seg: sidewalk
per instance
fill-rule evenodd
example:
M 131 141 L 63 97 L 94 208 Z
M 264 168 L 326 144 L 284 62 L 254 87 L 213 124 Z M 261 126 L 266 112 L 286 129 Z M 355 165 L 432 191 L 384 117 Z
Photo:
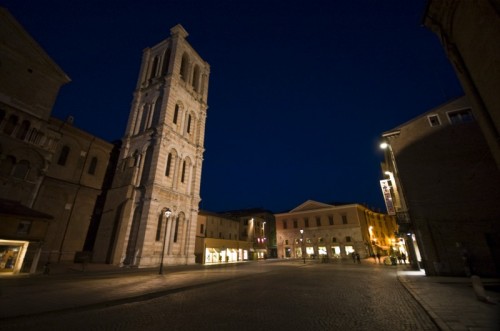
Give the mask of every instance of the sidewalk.
M 159 275 L 157 269 L 120 268 L 115 266 L 95 264 L 88 264 L 84 271 L 81 264 L 52 265 L 50 275 L 36 275 L 0 276 L 0 308 L 0 319 L 10 318 L 89 307 L 102 307 L 149 299 L 188 288 L 193 288 L 207 283 L 225 281 L 232 273 L 221 273 L 220 268 L 231 268 L 232 264 L 221 266 L 204 266 L 200 265 L 167 267 L 163 275 Z M 495 304 L 481 302 L 477 298 L 470 278 L 442 277 L 426 277 L 423 272 L 409 270 L 407 266 L 397 265 L 397 271 L 398 279 L 423 307 L 441 330 L 470 331 L 499 330 L 500 302 L 500 279 L 481 279 L 487 295 Z M 258 273 L 257 268 L 240 268 L 237 272 L 245 274 Z M 282 263 L 278 260 L 270 263 Z M 370 264 L 368 260 L 362 264 Z
M 410 270 L 405 266 L 398 265 L 398 279 L 427 312 L 441 330 L 445 331 L 449 330 L 458 331 L 473 331 L 500 330 L 500 279 L 480 279 L 487 296 L 491 301 L 491 303 L 482 302 L 477 297 L 470 278 L 464 277 L 427 277 L 423 271 L 414 271 Z

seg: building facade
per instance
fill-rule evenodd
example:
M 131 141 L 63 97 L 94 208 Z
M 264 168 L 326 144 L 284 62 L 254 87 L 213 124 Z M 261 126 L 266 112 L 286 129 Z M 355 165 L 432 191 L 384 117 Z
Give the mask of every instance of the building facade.
M 240 230 L 240 238 L 245 241 L 252 243 L 252 247 L 250 251 L 250 259 L 254 260 L 270 258 L 277 258 L 276 235 L 276 231 L 274 214 L 270 211 L 260 208 L 252 208 L 248 209 L 235 210 L 223 212 L 223 214 L 233 217 L 239 220 Z
M 171 28 L 171 37 L 152 47 L 144 50 L 137 84 L 112 186 L 108 193 L 94 248 L 93 261 L 140 267 L 156 266 L 160 264 L 191 264 L 195 262 L 194 253 L 198 210 L 200 199 L 200 185 L 203 155 L 210 67 L 186 41 L 187 33 L 181 25 Z M 171 214 L 167 218 L 165 210 L 170 210 Z
M 250 260 L 253 248 L 253 243 L 245 240 L 242 240 L 240 236 L 240 223 L 238 219 L 225 215 L 201 210 L 198 214 L 198 227 L 196 235 L 196 243 L 195 248 L 196 262 L 203 264 L 211 264 L 240 262 Z
M 398 216 L 398 222 L 403 232 L 409 232 L 415 235 L 422 261 L 422 266 L 428 275 L 447 275 L 460 276 L 474 273 L 486 276 L 498 275 L 500 260 L 499 234 L 500 200 L 500 176 L 490 149 L 475 118 L 467 97 L 461 97 L 429 111 L 422 115 L 389 131 L 383 132 L 382 138 L 387 145 L 384 168 L 392 176 L 391 180 L 399 192 L 405 208 Z
M 74 127 L 71 118 L 64 122 L 51 116 L 53 106 L 61 87 L 70 81 L 68 77 L 10 14 L 6 9 L 0 7 L 0 41 L 2 48 L 0 55 L 0 131 L 0 212 L 0 272 L 36 272 L 40 265 L 51 262 L 73 261 L 77 252 L 82 251 L 91 219 L 95 216 L 94 209 L 97 198 L 102 192 L 102 185 L 109 161 L 109 155 L 113 145 Z
M 499 170 L 500 168 L 500 95 L 497 90 L 500 85 L 500 63 L 499 59 L 500 49 L 500 0 L 473 1 L 455 0 L 428 0 L 422 23 L 437 35 L 450 61 L 453 66 L 471 105 L 474 116 L 484 135 Z
M 360 258 L 366 258 L 375 254 L 388 255 L 394 250 L 399 249 L 399 245 L 396 241 L 395 232 L 397 231 L 395 218 L 388 215 L 374 212 L 359 204 L 332 205 L 309 200 L 286 213 L 275 214 L 276 224 L 277 245 L 279 258 L 313 258 L 344 259 L 350 257 L 354 253 L 360 254 Z

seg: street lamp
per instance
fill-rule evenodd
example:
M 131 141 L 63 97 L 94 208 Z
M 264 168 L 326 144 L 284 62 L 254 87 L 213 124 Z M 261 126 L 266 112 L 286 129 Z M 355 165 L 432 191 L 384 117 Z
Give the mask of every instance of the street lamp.
M 159 273 L 160 275 L 163 274 L 163 263 L 165 250 L 167 231 L 167 227 L 168 221 L 172 213 L 170 209 L 168 208 L 167 208 L 164 213 L 166 219 L 164 229 L 163 245 L 161 257 Z
M 303 236 L 304 230 L 302 229 L 300 229 L 301 237 L 301 248 L 303 260 L 304 265 L 305 263 L 305 258 L 304 243 Z

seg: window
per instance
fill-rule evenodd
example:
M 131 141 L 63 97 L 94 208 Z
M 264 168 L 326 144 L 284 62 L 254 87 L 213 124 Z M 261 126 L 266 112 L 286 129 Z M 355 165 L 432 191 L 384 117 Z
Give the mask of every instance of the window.
M 167 158 L 167 163 L 165 172 L 165 176 L 169 177 L 170 175 L 170 171 L 172 159 L 172 155 L 170 152 Z
M 351 237 L 350 236 L 346 236 L 346 238 L 345 236 L 346 242 L 351 242 Z
M 5 125 L 4 129 L 4 133 L 8 135 L 11 135 L 15 128 L 18 122 L 18 117 L 14 115 L 11 115 L 8 120 L 8 121 Z
M 24 140 L 26 137 L 30 127 L 30 122 L 26 120 L 24 121 L 23 121 L 16 135 L 17 138 L 21 140 Z
M 184 183 L 185 179 L 186 162 L 185 160 L 184 160 L 183 162 L 181 176 L 181 183 Z
M 156 77 L 157 67 L 158 69 L 158 64 L 159 60 L 158 57 L 155 57 L 153 61 L 152 68 L 150 74 L 150 79 Z
M 16 162 L 16 158 L 14 156 L 10 155 L 9 155 L 3 160 L 0 159 L 0 174 L 6 176 L 10 176 Z
M 336 237 L 332 237 L 332 243 L 336 243 L 337 242 L 337 238 Z
M 175 226 L 173 242 L 176 243 L 178 238 L 178 234 L 179 222 L 179 217 L 178 217 L 176 218 L 175 219 Z
M 57 164 L 60 165 L 64 166 L 65 165 L 70 151 L 69 147 L 65 145 L 65 146 L 62 147 L 61 152 L 58 159 Z
M 287 221 L 285 221 L 287 220 L 283 221 L 283 229 L 287 229 Z
M 329 215 L 328 217 L 329 221 L 329 225 L 334 225 L 334 220 L 332 215 Z
M 204 224 L 200 224 L 200 234 L 204 234 Z
M 298 227 L 298 223 L 296 219 L 294 219 L 293 222 L 293 227 L 296 228 Z
M 198 65 L 195 65 L 193 72 L 193 75 L 192 86 L 195 91 L 197 91 L 199 90 L 199 86 L 200 70 Z
M 449 118 L 451 124 L 453 125 L 471 122 L 475 120 L 472 113 L 470 109 L 465 109 L 463 110 L 448 112 L 447 114 Z
M 180 74 L 181 78 L 183 81 L 187 81 L 188 77 L 188 70 L 189 58 L 187 54 L 183 54 L 181 62 L 180 70 Z
M 348 224 L 347 215 L 342 215 L 342 224 Z
M 91 162 L 89 166 L 88 173 L 89 174 L 94 175 L 96 170 L 97 162 L 97 157 L 93 157 L 91 160 Z
M 156 235 L 156 241 L 160 241 L 161 239 L 162 222 L 162 219 L 163 215 L 161 215 L 158 217 L 158 221 Z
M 12 174 L 13 177 L 16 178 L 21 179 L 25 179 L 28 173 L 30 166 L 29 162 L 26 160 L 21 160 L 20 162 L 15 165 L 14 170 Z
M 176 104 L 174 112 L 173 121 L 174 124 L 177 124 L 179 112 L 179 106 Z
M 192 118 L 190 114 L 188 115 L 187 128 L 186 130 L 188 134 L 189 133 L 191 132 L 191 120 Z
M 168 73 L 168 69 L 170 60 L 170 56 L 171 54 L 170 49 L 167 49 L 165 52 L 163 59 L 162 74 L 163 75 L 167 74 Z
M 307 218 L 304 219 L 305 227 L 309 227 L 309 219 Z
M 287 240 L 285 240 L 285 245 L 288 245 L 289 243 L 289 241 Z
M 428 118 L 429 123 L 431 127 L 440 126 L 441 124 L 440 119 L 438 115 L 430 115 L 426 118 Z
M 318 227 L 321 226 L 321 219 L 318 215 L 318 217 L 316 217 L 316 224 Z
M 31 221 L 20 221 L 17 228 L 17 234 L 20 235 L 28 235 L 30 231 L 32 223 Z

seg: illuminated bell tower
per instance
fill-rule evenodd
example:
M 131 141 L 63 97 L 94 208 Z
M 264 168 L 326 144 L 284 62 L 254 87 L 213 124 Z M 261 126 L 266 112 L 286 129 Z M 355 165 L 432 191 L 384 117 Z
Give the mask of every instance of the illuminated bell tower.
M 186 41 L 188 34 L 180 24 L 171 29 L 171 37 L 143 51 L 142 63 L 129 118 L 112 187 L 108 194 L 94 248 L 93 261 L 140 267 L 149 267 L 163 265 L 195 264 L 194 250 L 198 208 L 200 201 L 200 184 L 203 157 L 209 74 L 211 68 Z M 166 210 L 171 210 L 171 214 L 167 217 Z

